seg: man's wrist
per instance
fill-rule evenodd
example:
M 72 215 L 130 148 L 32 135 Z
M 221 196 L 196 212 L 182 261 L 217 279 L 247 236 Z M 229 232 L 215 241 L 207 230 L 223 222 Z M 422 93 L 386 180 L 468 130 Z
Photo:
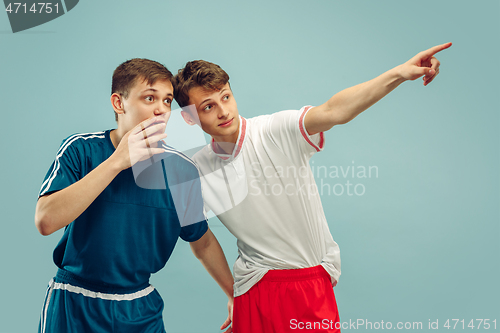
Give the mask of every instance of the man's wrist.
M 104 165 L 105 163 L 105 167 L 113 173 L 117 175 L 119 173 L 123 170 L 125 169 L 116 156 L 114 152 L 108 159 L 103 162 Z
M 225 292 L 225 293 L 228 298 L 229 301 L 234 300 L 234 291 L 232 285 L 231 288 L 227 288 Z
M 404 82 L 408 80 L 408 79 L 405 78 L 402 71 L 403 71 L 403 65 L 405 64 L 400 64 L 402 65 L 399 65 L 394 68 L 393 69 L 393 75 L 394 75 L 396 80 L 399 84 Z
M 381 82 L 382 86 L 390 90 L 391 91 L 401 84 L 402 83 L 406 81 L 406 80 L 403 75 L 403 71 L 402 64 L 391 69 L 384 73 L 376 79 L 382 80 L 378 82 Z

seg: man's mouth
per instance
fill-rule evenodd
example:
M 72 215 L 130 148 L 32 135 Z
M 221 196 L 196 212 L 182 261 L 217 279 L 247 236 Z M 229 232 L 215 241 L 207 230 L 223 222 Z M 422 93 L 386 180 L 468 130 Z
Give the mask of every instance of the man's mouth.
M 234 119 L 235 118 L 233 118 L 228 121 L 220 124 L 217 126 L 223 127 L 227 127 L 231 125 Z

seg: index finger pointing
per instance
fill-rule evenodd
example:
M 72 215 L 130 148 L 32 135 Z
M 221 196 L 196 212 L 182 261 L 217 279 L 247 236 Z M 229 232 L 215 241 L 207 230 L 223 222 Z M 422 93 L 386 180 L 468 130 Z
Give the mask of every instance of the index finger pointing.
M 450 47 L 453 44 L 450 42 L 448 43 L 447 43 L 435 46 L 431 48 L 422 52 L 421 53 L 422 56 L 426 58 L 430 57 L 439 52 Z

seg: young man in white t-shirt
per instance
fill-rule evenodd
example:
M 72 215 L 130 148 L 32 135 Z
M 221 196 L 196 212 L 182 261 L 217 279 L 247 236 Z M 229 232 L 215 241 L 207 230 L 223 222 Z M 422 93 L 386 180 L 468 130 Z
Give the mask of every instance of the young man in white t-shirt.
M 174 78 L 174 97 L 183 109 L 182 116 L 189 125 L 197 124 L 212 137 L 212 142 L 192 157 L 200 169 L 203 195 L 206 204 L 237 239 L 239 256 L 234 265 L 234 297 L 233 328 L 236 333 L 257 332 L 290 332 L 303 329 L 326 332 L 338 332 L 341 328 L 333 289 L 340 276 L 340 249 L 330 233 L 317 188 L 308 161 L 314 153 L 323 149 L 324 141 L 323 133 L 336 125 L 347 123 L 405 81 L 423 77 L 425 86 L 439 74 L 439 62 L 433 55 L 451 46 L 449 42 L 421 52 L 407 62 L 394 68 L 371 80 L 339 92 L 324 104 L 316 107 L 306 106 L 298 110 L 290 110 L 248 119 L 239 116 L 237 105 L 229 84 L 229 77 L 219 66 L 202 60 L 189 62 Z

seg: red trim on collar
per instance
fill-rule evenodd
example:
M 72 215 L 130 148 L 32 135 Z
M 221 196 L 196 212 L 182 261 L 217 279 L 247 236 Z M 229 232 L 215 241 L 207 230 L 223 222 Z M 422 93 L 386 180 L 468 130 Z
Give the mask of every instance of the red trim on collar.
M 319 147 L 317 146 L 310 140 L 305 128 L 303 121 L 306 114 L 308 110 L 312 108 L 312 106 L 306 106 L 299 119 L 299 127 L 302 134 L 304 138 L 311 146 L 315 148 L 318 153 L 324 145 L 324 136 L 323 132 L 320 132 L 320 138 Z
M 240 118 L 241 122 L 240 139 L 239 139 L 237 148 L 235 152 L 234 157 L 236 157 L 239 153 L 241 150 L 246 133 L 246 122 L 245 118 L 241 117 Z

